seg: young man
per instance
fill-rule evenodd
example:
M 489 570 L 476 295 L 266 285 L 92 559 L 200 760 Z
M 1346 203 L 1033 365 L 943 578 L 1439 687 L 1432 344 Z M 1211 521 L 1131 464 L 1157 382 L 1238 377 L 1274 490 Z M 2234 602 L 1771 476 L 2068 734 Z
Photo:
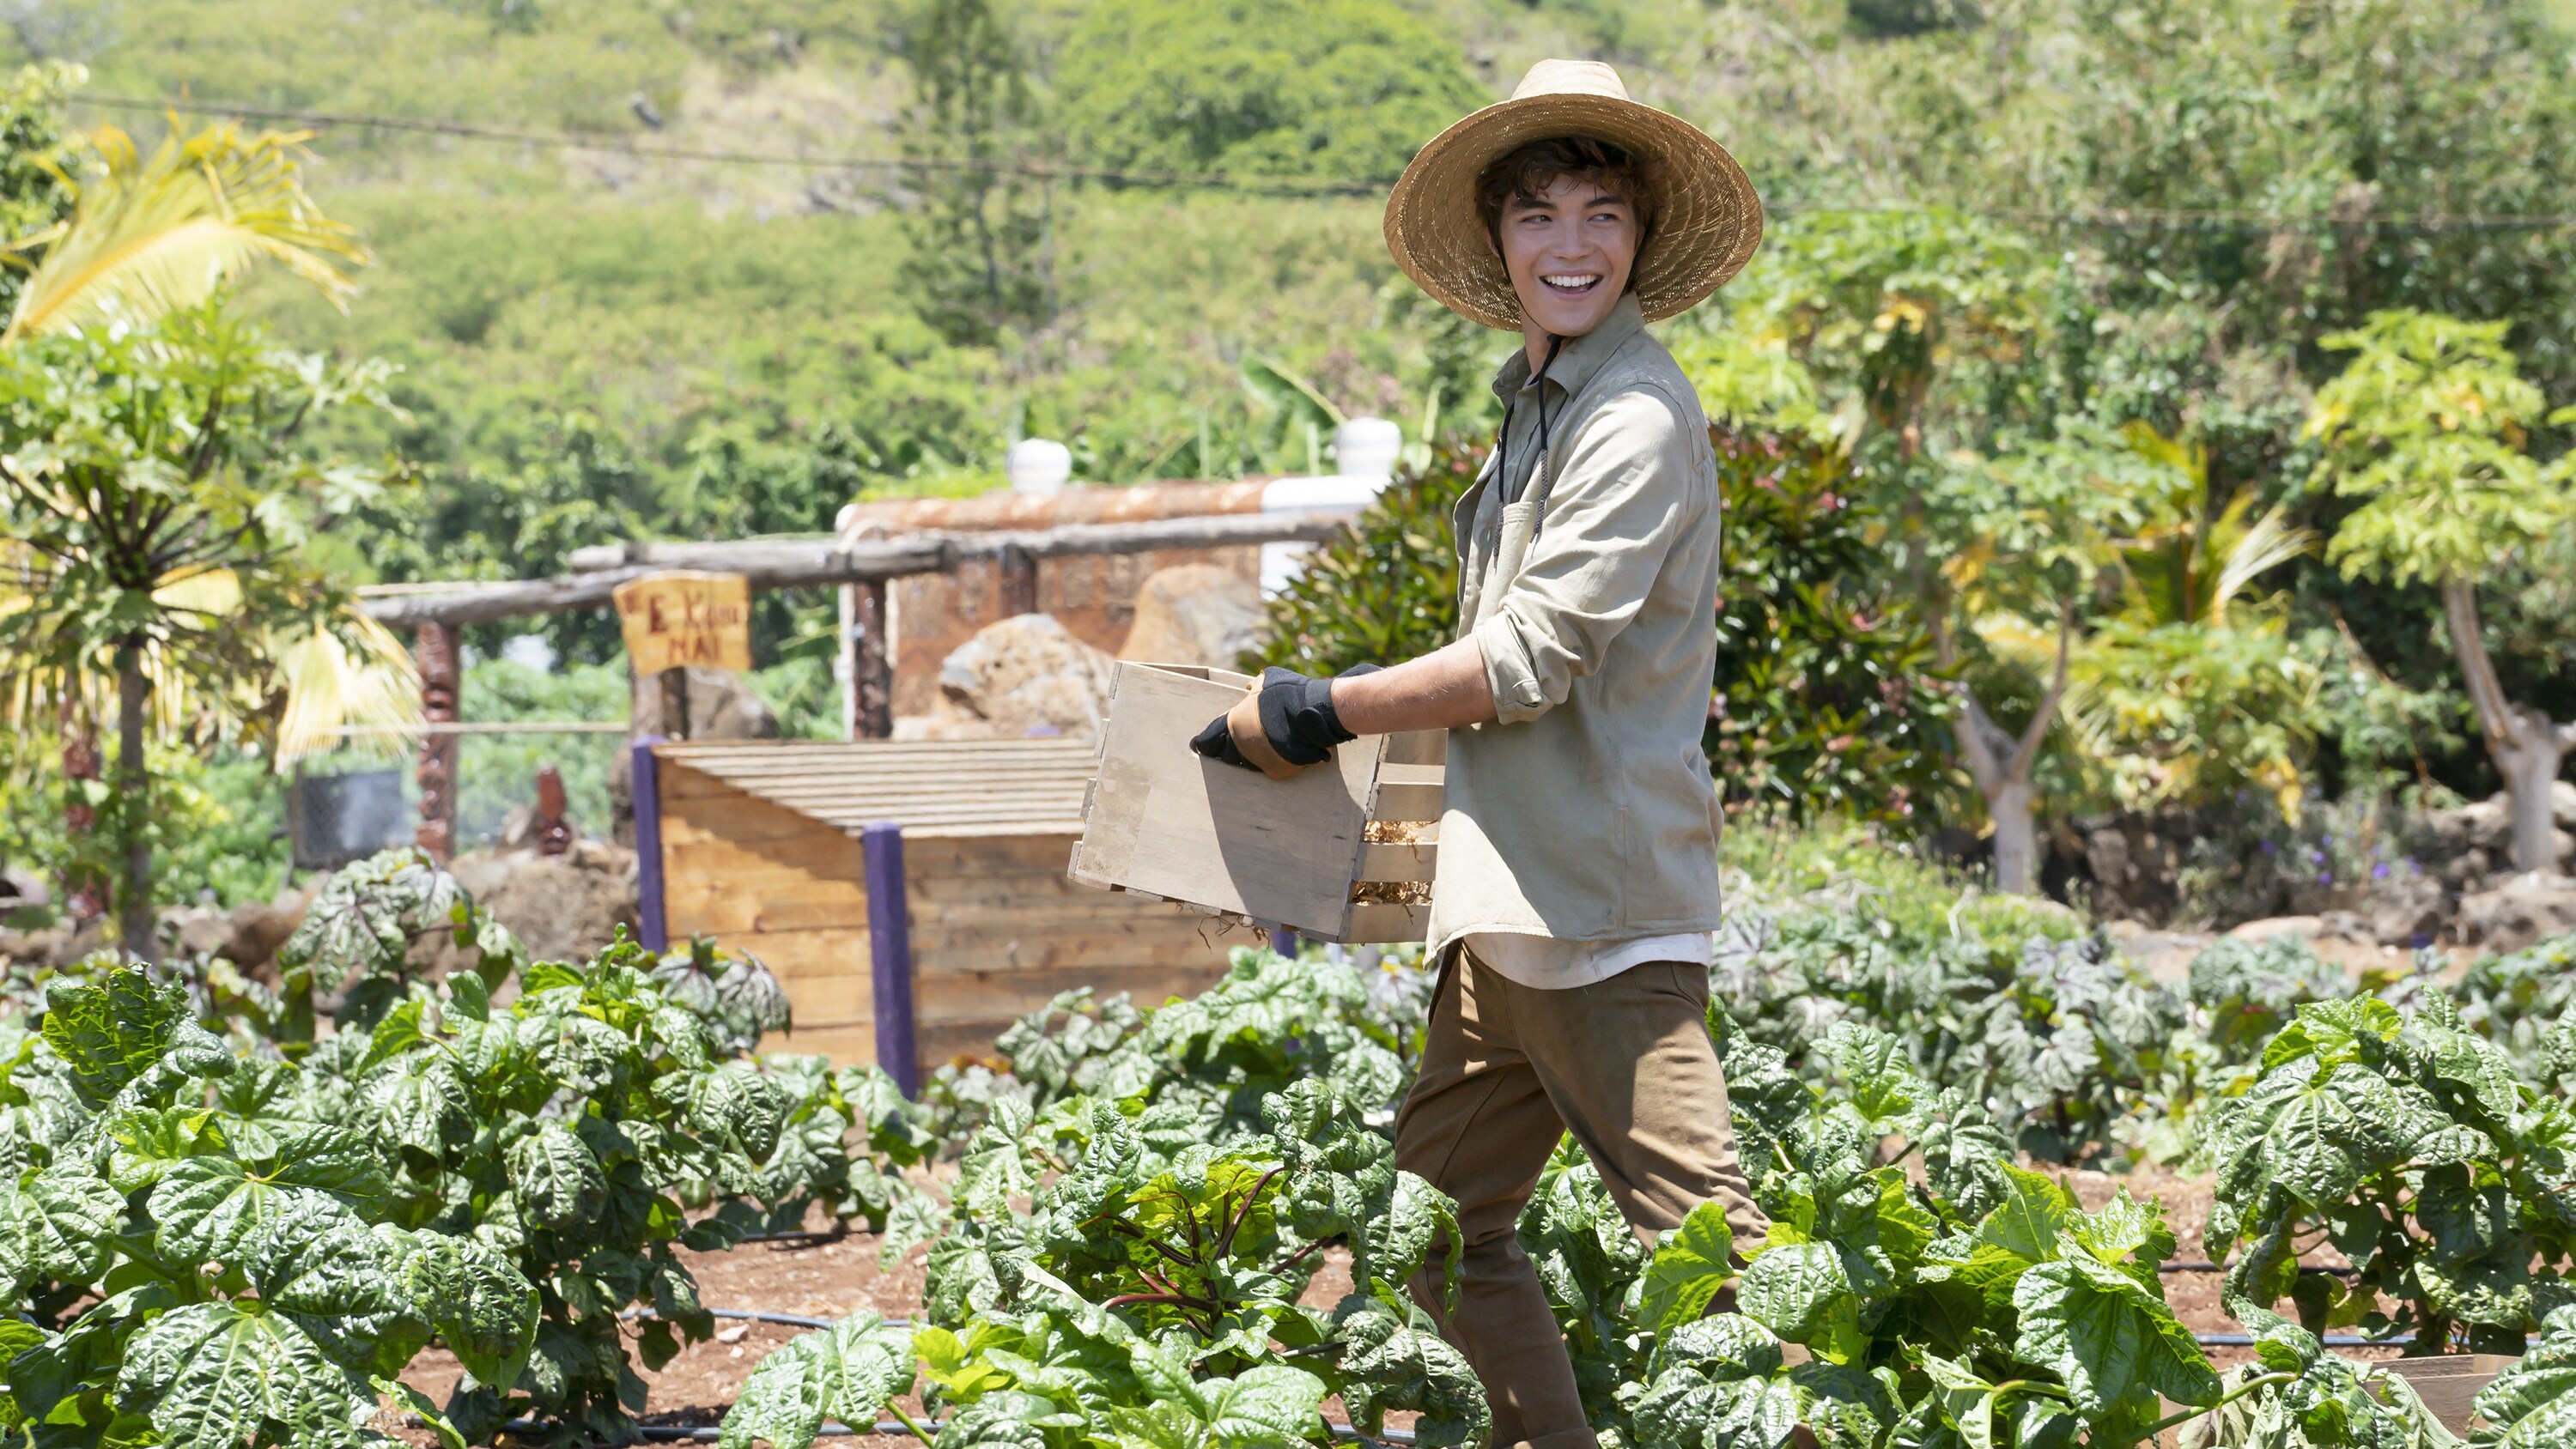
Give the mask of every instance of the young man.
M 1644 324 L 1694 306 L 1741 267 L 1760 240 L 1761 207 L 1742 171 L 1721 147 L 1683 121 L 1628 100 L 1614 70 L 1593 62 L 1545 61 L 1533 68 L 1512 99 L 1461 120 L 1422 149 L 1393 190 L 1384 231 L 1397 262 L 1431 295 L 1468 318 L 1524 336 L 1494 384 L 1506 416 L 1494 453 L 1452 518 L 1462 566 L 1460 639 L 1417 660 L 1322 681 L 1277 668 L 1193 742 L 1205 754 L 1282 776 L 1315 763 L 1356 734 L 1451 728 L 1428 946 L 1441 967 L 1424 1064 L 1396 1123 L 1398 1162 L 1456 1198 L 1465 1246 L 1459 1305 L 1444 1313 L 1429 1282 L 1415 1288 L 1477 1370 L 1494 1410 L 1494 1442 L 1554 1449 L 1593 1445 L 1559 1329 L 1513 1227 L 1561 1131 L 1572 1131 L 1641 1236 L 1677 1225 L 1700 1202 L 1721 1201 L 1741 1248 L 1766 1232 L 1733 1151 L 1723 1078 L 1705 1028 L 1709 932 L 1719 924 L 1718 803 L 1701 745 L 1713 675 L 1720 522 L 1714 461 L 1694 389 Z

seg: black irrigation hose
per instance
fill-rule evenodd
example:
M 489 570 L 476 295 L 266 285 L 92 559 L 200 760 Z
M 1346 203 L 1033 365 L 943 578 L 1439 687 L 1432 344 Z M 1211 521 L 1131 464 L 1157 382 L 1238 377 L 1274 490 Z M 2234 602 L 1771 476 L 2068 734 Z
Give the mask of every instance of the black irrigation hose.
M 2186 1260 L 2159 1265 L 2159 1273 L 2223 1273 L 2229 1270 L 2227 1265 L 2207 1260 Z M 2360 1270 L 2346 1266 L 2324 1266 L 2302 1265 L 2297 1269 L 2301 1274 L 2316 1275 L 2353 1276 Z
M 721 1426 L 685 1426 L 649 1425 L 637 1426 L 627 1443 L 708 1442 L 721 1437 Z M 828 1421 L 817 1430 L 818 1438 L 856 1437 L 863 1434 L 907 1438 L 912 1429 L 897 1420 L 880 1420 L 872 1428 L 863 1429 Z M 1327 1422 L 1336 1439 L 1367 1445 L 1381 1444 L 1408 1449 L 1416 1443 L 1413 1430 L 1389 1429 L 1374 1438 L 1359 1434 L 1354 1428 Z M 503 1425 L 503 1432 L 519 1435 L 541 1434 L 547 1426 L 537 1421 L 523 1420 Z M 929 1422 L 921 1427 L 936 1432 L 941 1425 Z

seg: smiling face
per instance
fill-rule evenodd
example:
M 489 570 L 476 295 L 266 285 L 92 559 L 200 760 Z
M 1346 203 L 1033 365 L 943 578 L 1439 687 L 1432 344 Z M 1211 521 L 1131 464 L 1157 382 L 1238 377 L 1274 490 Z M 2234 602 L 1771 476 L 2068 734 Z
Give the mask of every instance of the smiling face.
M 1593 180 L 1560 175 L 1539 195 L 1513 195 L 1503 206 L 1495 230 L 1498 249 L 1520 301 L 1534 362 L 1543 356 L 1547 337 L 1581 337 L 1601 324 L 1626 290 L 1639 242 L 1639 222 L 1631 205 Z

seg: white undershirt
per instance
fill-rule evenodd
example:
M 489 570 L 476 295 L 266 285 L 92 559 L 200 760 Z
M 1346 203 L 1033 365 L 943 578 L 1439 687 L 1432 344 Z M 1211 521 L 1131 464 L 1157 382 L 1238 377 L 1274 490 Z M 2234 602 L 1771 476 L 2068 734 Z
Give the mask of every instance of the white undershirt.
M 1520 986 L 1544 990 L 1568 989 L 1598 983 L 1646 962 L 1677 961 L 1707 966 L 1711 958 L 1711 938 L 1707 932 L 1691 932 L 1606 942 L 1568 942 L 1542 936 L 1515 933 L 1489 932 L 1468 934 L 1463 941 L 1479 962 Z

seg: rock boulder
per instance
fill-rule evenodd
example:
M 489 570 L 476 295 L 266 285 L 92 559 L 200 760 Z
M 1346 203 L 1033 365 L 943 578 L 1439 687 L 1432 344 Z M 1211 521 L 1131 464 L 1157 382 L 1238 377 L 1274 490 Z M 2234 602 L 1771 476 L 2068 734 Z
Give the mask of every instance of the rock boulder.
M 1241 655 L 1260 646 L 1267 634 L 1267 618 L 1258 583 L 1234 571 L 1206 563 L 1160 569 L 1145 580 L 1136 597 L 1134 621 L 1117 657 L 1123 659 L 1236 668 Z
M 2489 889 L 2463 896 L 2454 927 L 2462 941 L 2498 953 L 2517 951 L 2545 937 L 2576 931 L 2576 878 L 2552 873 L 2531 872 L 2504 877 Z
M 1025 613 L 990 624 L 949 655 L 940 672 L 941 708 L 931 717 L 898 721 L 897 738 L 994 738 L 1045 735 L 1089 736 L 1095 734 L 1106 713 L 1113 661 L 1108 654 L 1077 639 L 1050 615 Z
M 501 854 L 481 853 L 458 857 L 451 868 L 479 904 L 521 939 L 534 960 L 583 961 L 610 943 L 621 924 L 632 933 L 640 921 L 634 852 L 599 841 L 585 840 L 563 857 L 544 856 L 531 848 Z

